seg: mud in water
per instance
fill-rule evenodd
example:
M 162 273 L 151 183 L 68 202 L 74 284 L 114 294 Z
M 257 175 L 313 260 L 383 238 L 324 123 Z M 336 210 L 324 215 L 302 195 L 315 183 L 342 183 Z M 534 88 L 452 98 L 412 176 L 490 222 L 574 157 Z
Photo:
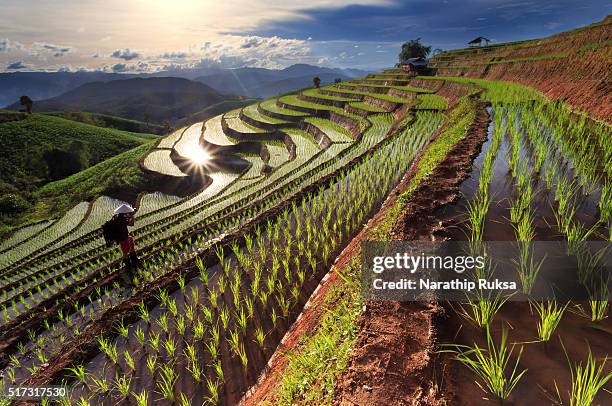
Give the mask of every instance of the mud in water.
M 515 344 L 514 353 L 505 372 L 510 373 L 522 347 L 523 351 L 520 360 L 518 370 L 528 369 L 504 405 L 554 405 L 558 398 L 555 384 L 565 404 L 569 404 L 568 394 L 571 389 L 571 376 L 569 363 L 586 362 L 589 347 L 599 366 L 609 353 L 612 336 L 612 321 L 609 317 L 595 327 L 588 319 L 576 313 L 576 309 L 570 305 L 566 310 L 561 321 L 549 342 L 537 342 L 537 325 L 539 318 L 537 311 L 525 302 L 507 302 L 498 313 L 492 326 L 492 333 L 495 343 L 499 343 L 502 330 L 507 328 L 509 349 Z M 453 405 L 486 405 L 499 404 L 497 399 L 484 392 L 474 381 L 484 384 L 466 367 L 454 360 L 447 354 L 439 355 L 441 390 Z M 478 344 L 481 348 L 487 348 L 485 331 L 471 324 L 457 315 L 452 307 L 445 305 L 447 316 L 440 321 L 439 344 L 458 343 L 468 345 Z M 609 405 L 612 401 L 612 395 L 601 390 L 595 401 L 594 405 Z M 612 364 L 608 361 L 604 368 L 604 374 L 612 371 Z M 608 382 L 604 389 L 612 391 L 612 382 Z M 449 348 L 441 346 L 441 350 Z
M 608 356 L 612 341 L 612 321 L 609 317 L 595 324 L 590 321 L 590 311 L 587 303 L 570 303 L 566 310 L 560 323 L 549 342 L 537 342 L 537 326 L 540 319 L 536 309 L 526 302 L 506 302 L 496 316 L 492 326 L 493 341 L 498 343 L 503 329 L 508 330 L 508 343 L 516 346 L 507 371 L 511 372 L 521 347 L 523 351 L 519 365 L 519 371 L 527 368 L 527 373 L 521 379 L 508 400 L 502 403 L 512 405 L 538 405 L 559 404 L 559 393 L 564 404 L 569 404 L 568 394 L 571 390 L 570 363 L 586 362 L 589 347 L 599 366 Z M 492 198 L 484 229 L 484 239 L 491 241 L 513 241 L 517 238 L 510 221 L 510 207 L 512 200 L 516 198 L 516 182 L 509 169 L 510 140 L 505 136 L 498 152 L 494 167 L 494 175 L 490 187 Z M 468 368 L 456 361 L 448 354 L 439 354 L 437 363 L 440 390 L 452 405 L 478 405 L 499 404 L 499 400 L 484 392 L 476 383 L 484 384 Z M 467 240 L 470 232 L 466 219 L 467 202 L 473 199 L 478 189 L 478 181 L 484 157 L 492 142 L 492 123 L 489 127 L 489 140 L 484 144 L 482 153 L 476 158 L 471 176 L 460 187 L 462 198 L 456 204 L 445 207 L 439 214 L 440 221 L 448 226 L 446 233 L 453 240 Z M 449 349 L 444 344 L 476 345 L 486 349 L 486 332 L 459 315 L 460 303 L 445 303 L 445 316 L 439 322 L 438 344 L 440 350 Z M 535 212 L 535 239 L 545 241 L 566 239 L 556 228 L 554 190 L 547 190 L 542 171 L 532 176 L 532 187 L 536 193 L 531 206 Z M 581 194 L 574 220 L 588 227 L 596 225 L 599 214 L 597 206 L 599 192 L 588 195 Z M 533 168 L 532 152 L 526 142 L 521 149 L 521 162 Z M 594 404 L 612 404 L 612 395 L 601 390 Z M 602 227 L 590 239 L 603 239 L 607 230 Z M 612 371 L 612 363 L 608 362 L 603 369 L 604 374 Z M 573 176 L 571 168 L 567 167 L 563 171 L 568 178 Z M 608 382 L 604 389 L 612 391 L 612 383 Z

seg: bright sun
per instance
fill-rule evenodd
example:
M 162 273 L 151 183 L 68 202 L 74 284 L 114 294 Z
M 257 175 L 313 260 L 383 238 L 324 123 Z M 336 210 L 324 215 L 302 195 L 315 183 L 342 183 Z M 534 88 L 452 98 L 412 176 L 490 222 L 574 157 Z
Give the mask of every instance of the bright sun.
M 200 148 L 198 148 L 191 151 L 193 152 L 189 154 L 189 159 L 194 163 L 200 165 L 204 163 L 210 159 L 211 157 L 209 154 Z

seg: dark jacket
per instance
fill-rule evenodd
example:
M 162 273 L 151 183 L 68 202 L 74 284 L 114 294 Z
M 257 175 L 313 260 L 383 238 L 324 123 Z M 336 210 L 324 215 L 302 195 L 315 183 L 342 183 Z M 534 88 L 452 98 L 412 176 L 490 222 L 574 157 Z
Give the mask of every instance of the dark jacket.
M 129 223 L 131 222 L 129 218 L 123 215 L 120 214 L 116 216 L 116 222 L 118 230 L 118 241 L 123 241 L 127 240 L 129 236 L 128 225 L 132 225 Z

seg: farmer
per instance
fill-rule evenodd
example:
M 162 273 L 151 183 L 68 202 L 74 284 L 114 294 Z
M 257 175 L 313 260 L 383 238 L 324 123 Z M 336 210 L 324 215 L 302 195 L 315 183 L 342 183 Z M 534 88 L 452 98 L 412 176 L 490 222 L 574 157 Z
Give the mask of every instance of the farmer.
M 107 243 L 111 242 L 116 242 L 119 246 L 122 252 L 127 275 L 123 277 L 128 279 L 131 284 L 135 271 L 140 265 L 140 261 L 135 251 L 134 244 L 134 237 L 129 233 L 128 226 L 134 226 L 134 215 L 135 211 L 129 204 L 123 204 L 115 209 L 113 218 L 107 223 L 109 229 Z

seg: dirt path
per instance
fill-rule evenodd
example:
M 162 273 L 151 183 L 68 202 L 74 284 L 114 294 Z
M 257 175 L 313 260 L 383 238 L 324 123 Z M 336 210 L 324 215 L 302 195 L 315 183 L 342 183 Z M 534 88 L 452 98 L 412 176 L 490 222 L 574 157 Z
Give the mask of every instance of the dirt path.
M 347 369 L 338 381 L 334 403 L 338 405 L 434 405 L 446 403 L 437 389 L 432 351 L 436 341 L 436 320 L 442 310 L 436 303 L 413 302 L 375 302 L 369 301 L 358 322 L 359 328 L 357 343 L 349 358 Z M 468 176 L 474 159 L 480 151 L 487 136 L 488 115 L 483 104 L 478 104 L 476 118 L 466 137 L 450 152 L 429 177 L 419 185 L 406 205 L 391 235 L 391 239 L 417 240 L 435 240 L 444 239 L 443 231 L 444 226 L 436 215 L 438 209 L 455 201 L 460 197 L 458 187 Z

